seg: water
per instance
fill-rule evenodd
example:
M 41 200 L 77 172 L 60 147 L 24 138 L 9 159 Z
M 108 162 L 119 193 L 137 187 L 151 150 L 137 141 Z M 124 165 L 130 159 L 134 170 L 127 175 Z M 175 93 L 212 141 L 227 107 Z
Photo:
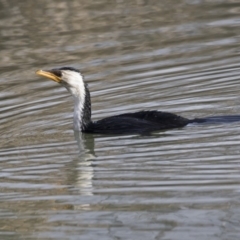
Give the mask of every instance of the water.
M 131 239 L 187 239 L 217 239 L 239 239 L 240 210 L 239 166 L 240 123 L 209 125 L 191 125 L 184 128 L 155 133 L 150 136 L 128 135 L 124 136 L 78 135 L 72 131 L 72 100 L 67 91 L 51 81 L 39 77 L 34 74 L 37 69 L 46 69 L 62 66 L 73 66 L 81 69 L 90 88 L 92 97 L 93 118 L 97 119 L 115 114 L 140 110 L 156 109 L 173 112 L 189 118 L 222 115 L 240 114 L 239 83 L 240 67 L 239 44 L 240 4 L 236 1 L 217 0 L 211 1 L 170 0 L 166 1 L 108 1 L 104 0 L 94 1 L 12 1 L 0 0 L 0 54 L 1 58 L 0 77 L 0 130 L 1 134 L 0 151 L 0 239 Z

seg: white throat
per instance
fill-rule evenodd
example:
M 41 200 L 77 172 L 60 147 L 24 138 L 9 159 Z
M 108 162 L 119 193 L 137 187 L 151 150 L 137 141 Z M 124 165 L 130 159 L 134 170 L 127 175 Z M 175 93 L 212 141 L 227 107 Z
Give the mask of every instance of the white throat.
M 83 122 L 83 114 L 85 101 L 86 93 L 82 75 L 79 73 L 67 70 L 62 72 L 62 74 L 63 84 L 72 95 L 74 98 L 74 130 L 79 131 L 81 131 Z
M 74 111 L 73 120 L 74 126 L 74 130 L 79 131 L 81 131 L 83 122 L 82 121 L 83 117 L 84 103 L 84 99 L 81 99 L 77 97 L 74 97 Z

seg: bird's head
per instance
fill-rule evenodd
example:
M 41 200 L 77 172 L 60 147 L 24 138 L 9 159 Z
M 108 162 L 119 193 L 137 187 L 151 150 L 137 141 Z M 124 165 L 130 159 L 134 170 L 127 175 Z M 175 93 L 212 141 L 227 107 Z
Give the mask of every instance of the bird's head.
M 60 84 L 66 88 L 73 96 L 80 98 L 84 97 L 85 93 L 85 85 L 83 81 L 83 77 L 80 72 L 80 71 L 74 68 L 70 67 L 61 67 L 63 68 L 58 68 L 50 70 L 37 70 L 36 74 L 47 78 L 52 80 Z
M 50 70 L 37 70 L 36 74 L 47 78 L 52 80 L 62 85 L 73 95 L 74 99 L 74 128 L 78 131 L 84 131 L 91 122 L 91 104 L 90 93 L 87 86 L 84 82 L 83 77 L 80 72 L 76 69 L 71 67 L 61 67 L 63 68 L 58 68 Z

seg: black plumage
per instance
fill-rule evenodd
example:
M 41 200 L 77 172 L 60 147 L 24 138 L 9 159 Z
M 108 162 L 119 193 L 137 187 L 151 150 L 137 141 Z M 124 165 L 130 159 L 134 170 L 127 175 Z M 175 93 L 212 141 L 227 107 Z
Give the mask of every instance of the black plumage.
M 155 111 L 141 111 L 139 112 L 122 114 L 105 118 L 94 122 L 90 122 L 84 130 L 84 132 L 93 133 L 97 133 L 104 134 L 102 133 L 113 134 L 141 133 L 140 134 L 156 131 L 176 128 L 180 128 L 186 126 L 190 121 L 187 119 L 171 113 Z

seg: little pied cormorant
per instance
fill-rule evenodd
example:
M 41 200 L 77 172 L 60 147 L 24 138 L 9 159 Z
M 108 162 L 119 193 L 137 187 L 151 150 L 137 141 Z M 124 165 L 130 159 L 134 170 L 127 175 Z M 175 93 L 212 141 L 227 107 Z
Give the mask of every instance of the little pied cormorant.
M 50 70 L 38 70 L 36 74 L 50 79 L 62 85 L 73 95 L 74 101 L 74 130 L 89 133 L 112 134 L 124 134 L 137 133 L 142 134 L 154 131 L 164 130 L 183 127 L 190 123 L 194 123 L 195 122 L 200 123 L 208 121 L 213 122 L 223 118 L 214 117 L 199 119 L 193 119 L 191 120 L 172 113 L 157 111 L 142 111 L 131 113 L 127 113 L 105 118 L 97 121 L 91 121 L 91 102 L 90 93 L 87 85 L 84 81 L 80 71 L 71 67 L 63 67 Z M 239 115 L 237 119 L 239 120 Z M 231 120 L 232 116 L 230 116 Z

